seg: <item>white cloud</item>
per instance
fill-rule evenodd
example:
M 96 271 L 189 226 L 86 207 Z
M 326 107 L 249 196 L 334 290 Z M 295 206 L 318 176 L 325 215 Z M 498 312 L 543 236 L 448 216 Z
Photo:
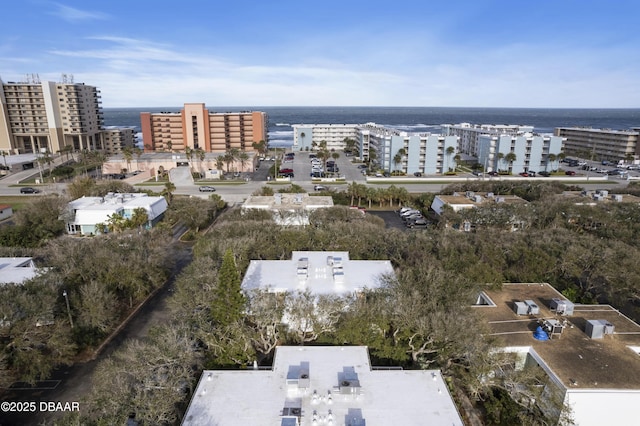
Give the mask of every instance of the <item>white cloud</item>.
M 186 102 L 204 102 L 210 106 L 347 105 L 431 106 L 612 107 L 637 107 L 637 94 L 630 93 L 629 87 L 638 87 L 635 63 L 629 63 L 625 69 L 606 69 L 601 65 L 621 52 L 600 52 L 563 49 L 547 50 L 542 46 L 514 45 L 480 51 L 429 43 L 429 58 L 418 55 L 412 61 L 405 52 L 398 57 L 389 56 L 367 57 L 360 52 L 352 58 L 331 56 L 331 52 L 287 52 L 288 60 L 272 63 L 267 59 L 221 57 L 203 48 L 198 51 L 186 51 L 184 46 L 175 46 L 130 38 L 104 36 L 91 38 L 91 48 L 83 50 L 57 50 L 50 52 L 62 60 L 57 65 L 62 69 L 73 69 L 77 80 L 101 88 L 104 107 L 131 106 L 179 106 Z M 390 46 L 380 46 L 380 51 L 391 52 Z
M 109 15 L 101 12 L 82 10 L 72 7 L 68 6 L 58 3 L 51 3 L 55 8 L 51 13 L 51 14 L 69 22 L 75 22 L 91 20 L 105 20 L 109 18 Z

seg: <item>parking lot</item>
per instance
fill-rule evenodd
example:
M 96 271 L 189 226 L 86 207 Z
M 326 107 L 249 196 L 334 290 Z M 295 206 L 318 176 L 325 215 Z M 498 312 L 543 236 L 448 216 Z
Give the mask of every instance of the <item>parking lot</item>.
M 315 153 L 309 152 L 299 152 L 294 152 L 294 160 L 283 160 L 279 166 L 280 170 L 285 169 L 292 169 L 294 174 L 292 181 L 305 181 L 310 182 L 312 179 L 311 175 L 312 169 L 311 156 Z M 347 182 L 356 181 L 365 181 L 365 177 L 358 168 L 357 165 L 351 162 L 352 156 L 346 156 L 344 152 L 338 152 L 339 156 L 336 160 L 330 157 L 328 161 L 334 161 L 339 171 L 332 176 L 335 177 L 343 177 Z M 282 159 L 285 154 L 280 154 Z

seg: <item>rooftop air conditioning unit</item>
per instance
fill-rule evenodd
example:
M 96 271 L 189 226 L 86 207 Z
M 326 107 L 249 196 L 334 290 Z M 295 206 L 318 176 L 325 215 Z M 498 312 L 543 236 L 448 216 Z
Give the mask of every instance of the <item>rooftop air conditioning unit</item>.
M 615 329 L 614 325 L 605 320 L 587 320 L 585 327 L 585 332 L 590 338 L 595 339 L 599 339 L 603 338 L 607 334 L 613 334 Z
M 550 303 L 550 309 L 558 314 L 563 315 L 573 315 L 574 308 L 574 304 L 570 301 L 558 298 L 553 298 Z
M 526 303 L 517 301 L 518 302 L 514 302 L 513 309 L 514 312 L 518 315 L 527 315 L 529 310 L 529 309 Z
M 532 300 L 526 300 L 523 302 L 527 305 L 528 311 L 527 313 L 531 315 L 535 315 L 539 314 L 539 306 Z

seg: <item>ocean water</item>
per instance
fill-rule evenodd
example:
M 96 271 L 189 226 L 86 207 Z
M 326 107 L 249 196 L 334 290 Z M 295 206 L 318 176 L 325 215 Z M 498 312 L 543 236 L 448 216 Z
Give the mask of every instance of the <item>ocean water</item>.
M 535 131 L 541 133 L 551 133 L 555 127 L 571 127 L 575 126 L 624 130 L 634 127 L 640 128 L 640 109 L 552 109 L 530 108 L 483 108 L 441 107 L 258 107 L 209 107 L 210 111 L 220 112 L 253 110 L 267 112 L 269 119 L 269 142 L 271 146 L 290 146 L 293 142 L 293 133 L 292 124 L 359 124 L 371 122 L 411 132 L 439 132 L 441 124 L 469 123 L 474 124 L 513 124 L 534 126 Z M 179 112 L 182 107 L 165 107 L 163 108 L 103 108 L 105 125 L 140 127 L 140 112 Z

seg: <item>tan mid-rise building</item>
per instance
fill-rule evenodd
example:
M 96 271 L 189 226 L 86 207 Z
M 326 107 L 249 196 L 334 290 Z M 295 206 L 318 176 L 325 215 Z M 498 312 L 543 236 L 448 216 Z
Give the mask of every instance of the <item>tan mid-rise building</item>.
M 88 150 L 103 149 L 101 133 L 103 120 L 99 90 L 95 87 L 83 83 L 40 81 L 35 77 L 26 82 L 0 82 L 0 150 L 16 154 L 33 153 L 47 151 L 54 153 L 62 151 L 68 146 L 75 150 Z
M 136 132 L 135 128 L 130 127 L 108 126 L 103 130 L 102 135 L 104 144 L 104 148 L 107 154 L 113 155 L 122 153 L 126 147 L 133 148 L 136 144 Z
M 188 148 L 192 150 L 199 149 L 205 152 L 224 152 L 230 149 L 237 149 L 241 151 L 254 151 L 253 142 L 267 141 L 267 131 L 268 121 L 266 112 L 230 112 L 222 113 L 210 112 L 203 103 L 186 103 L 180 112 L 141 113 L 141 126 L 145 151 L 185 152 Z
M 568 154 L 574 155 L 595 160 L 599 160 L 618 161 L 627 160 L 638 155 L 640 147 L 638 144 L 640 137 L 640 128 L 634 128 L 627 130 L 601 129 L 597 129 L 585 127 L 561 127 L 555 129 L 555 134 L 564 138 L 566 138 L 565 149 Z

